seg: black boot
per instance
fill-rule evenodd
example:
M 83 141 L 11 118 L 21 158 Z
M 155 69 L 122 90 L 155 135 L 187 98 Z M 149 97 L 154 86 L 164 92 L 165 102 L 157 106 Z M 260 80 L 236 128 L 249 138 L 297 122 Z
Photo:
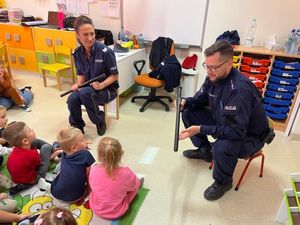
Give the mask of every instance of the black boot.
M 211 162 L 212 160 L 212 155 L 211 148 L 209 147 L 203 147 L 193 150 L 185 150 L 183 153 L 184 156 L 190 159 L 202 159 L 207 162 Z

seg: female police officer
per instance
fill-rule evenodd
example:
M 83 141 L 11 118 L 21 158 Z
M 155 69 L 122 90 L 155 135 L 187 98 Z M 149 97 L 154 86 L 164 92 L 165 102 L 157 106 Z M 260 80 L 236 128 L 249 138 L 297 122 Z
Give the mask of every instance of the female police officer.
M 76 33 L 77 40 L 81 45 L 75 50 L 73 54 L 78 77 L 77 82 L 72 87 L 73 92 L 68 98 L 67 103 L 70 114 L 69 119 L 70 126 L 80 128 L 84 134 L 84 129 L 85 123 L 82 118 L 81 105 L 84 105 L 90 119 L 96 126 L 98 135 L 104 135 L 106 128 L 104 112 L 99 110 L 99 106 L 111 101 L 117 96 L 117 89 L 119 88 L 118 79 L 118 72 L 114 53 L 111 49 L 95 40 L 95 32 L 92 20 L 86 16 L 80 16 L 74 21 L 74 26 Z M 91 83 L 89 86 L 78 88 L 81 84 L 93 78 L 101 76 L 98 81 Z

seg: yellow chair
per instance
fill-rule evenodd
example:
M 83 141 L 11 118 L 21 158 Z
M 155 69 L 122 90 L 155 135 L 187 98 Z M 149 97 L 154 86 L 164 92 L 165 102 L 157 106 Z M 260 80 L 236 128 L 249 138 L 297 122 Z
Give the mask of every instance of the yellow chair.
M 63 72 L 70 70 L 72 79 L 72 82 L 75 83 L 74 70 L 72 53 L 72 49 L 66 46 L 62 46 L 60 45 L 54 47 L 55 57 L 55 62 L 57 63 L 43 65 L 41 69 L 43 77 L 44 87 L 47 87 L 46 74 L 49 73 L 55 73 L 56 78 L 58 86 L 58 90 L 61 91 L 61 76 Z
M 112 102 L 115 102 L 116 106 L 115 107 L 116 112 L 115 113 L 115 119 L 118 120 L 119 120 L 119 91 L 117 91 L 117 95 L 115 99 Z M 107 125 L 108 119 L 108 106 L 111 102 L 108 103 L 106 103 L 103 107 L 105 117 L 105 121 Z
M 6 47 L 5 43 L 1 42 L 0 43 L 0 59 L 2 63 L 4 68 L 7 69 L 7 70 L 11 76 L 11 72 L 9 63 L 7 54 Z

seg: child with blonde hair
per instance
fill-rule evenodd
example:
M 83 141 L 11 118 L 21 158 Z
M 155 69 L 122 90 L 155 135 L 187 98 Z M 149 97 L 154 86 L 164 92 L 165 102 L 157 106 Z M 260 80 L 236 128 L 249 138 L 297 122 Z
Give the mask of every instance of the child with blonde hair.
M 57 137 L 58 142 L 60 146 L 63 151 L 61 158 L 60 166 L 60 170 L 58 174 L 52 182 L 51 187 L 51 192 L 54 197 L 60 200 L 67 202 L 76 202 L 84 198 L 87 193 L 88 195 L 88 178 L 90 170 L 90 167 L 95 161 L 91 153 L 87 149 L 87 143 L 81 131 L 77 128 L 72 127 L 60 131 Z
M 141 184 L 137 176 L 127 167 L 120 166 L 123 150 L 121 145 L 118 140 L 109 137 L 105 137 L 100 140 L 98 147 L 98 159 L 100 163 L 93 165 L 91 168 L 89 179 L 91 190 L 89 202 L 92 210 L 95 214 L 103 218 L 112 220 L 118 218 L 124 214 L 137 193 Z

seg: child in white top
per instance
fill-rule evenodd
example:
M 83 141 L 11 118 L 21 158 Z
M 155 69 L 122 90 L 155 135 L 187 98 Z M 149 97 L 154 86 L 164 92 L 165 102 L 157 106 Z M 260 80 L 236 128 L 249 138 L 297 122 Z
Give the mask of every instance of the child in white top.
M 106 219 L 116 219 L 123 215 L 127 210 L 131 202 L 134 198 L 138 191 L 140 186 L 140 181 L 136 175 L 127 167 L 120 166 L 123 150 L 118 140 L 109 137 L 105 137 L 100 140 L 98 147 L 98 159 L 100 163 L 92 166 L 90 172 L 89 181 L 91 189 L 90 198 L 90 207 L 95 214 Z

